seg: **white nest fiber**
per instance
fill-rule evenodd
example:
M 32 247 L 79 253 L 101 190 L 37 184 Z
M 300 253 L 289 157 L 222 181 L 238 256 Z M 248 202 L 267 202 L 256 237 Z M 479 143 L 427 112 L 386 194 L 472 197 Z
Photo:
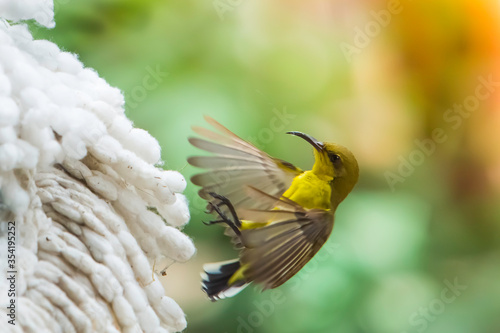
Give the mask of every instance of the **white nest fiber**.
M 158 277 L 153 273 L 152 264 L 171 262 L 184 262 L 194 254 L 195 249 L 190 239 L 177 229 L 190 219 L 185 197 L 181 193 L 187 185 L 182 175 L 174 171 L 166 171 L 154 166 L 160 162 L 160 146 L 145 130 L 134 128 L 124 114 L 124 99 L 120 91 L 110 86 L 91 69 L 83 67 L 75 55 L 60 51 L 56 45 L 46 40 L 34 40 L 26 26 L 18 21 L 33 18 L 40 24 L 53 27 L 53 3 L 45 0 L 0 0 L 0 269 L 0 332 L 172 332 L 184 330 L 186 323 L 184 314 L 176 302 L 166 296 Z M 15 221 L 17 235 L 15 256 L 16 284 L 16 326 L 9 324 L 7 313 L 9 281 L 5 279 L 7 272 L 7 221 Z

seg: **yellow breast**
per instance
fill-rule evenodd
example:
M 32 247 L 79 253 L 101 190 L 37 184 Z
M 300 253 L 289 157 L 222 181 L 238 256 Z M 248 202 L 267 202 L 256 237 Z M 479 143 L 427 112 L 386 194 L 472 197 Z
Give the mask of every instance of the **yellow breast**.
M 292 200 L 303 207 L 309 209 L 317 208 L 320 209 L 330 209 L 330 198 L 331 194 L 330 177 L 324 178 L 320 178 L 311 171 L 307 171 L 294 178 L 293 182 L 287 191 L 282 196 Z

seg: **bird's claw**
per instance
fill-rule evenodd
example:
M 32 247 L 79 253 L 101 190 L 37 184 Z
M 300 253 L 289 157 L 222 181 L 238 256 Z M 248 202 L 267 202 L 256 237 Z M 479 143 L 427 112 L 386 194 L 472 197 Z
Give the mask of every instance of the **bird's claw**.
M 225 221 L 223 220 L 214 220 L 212 221 L 207 221 L 209 222 L 202 221 L 203 224 L 207 225 L 207 226 L 221 223 L 225 223 Z
M 219 213 L 220 209 L 219 208 L 223 205 L 225 205 L 228 209 L 232 216 L 234 221 L 234 223 L 239 229 L 241 226 L 241 222 L 239 218 L 233 205 L 229 199 L 222 195 L 218 194 L 214 192 L 207 193 L 215 199 L 218 199 L 220 202 L 216 204 L 212 203 L 214 202 L 209 202 L 210 206 L 211 206 L 212 210 L 216 210 L 219 215 L 222 215 Z M 221 218 L 228 218 L 225 216 L 221 216 Z
M 208 193 L 216 199 L 220 200 L 222 204 L 225 204 L 233 216 L 234 221 L 228 218 L 220 208 L 220 204 L 214 204 L 213 202 L 209 202 L 209 206 L 216 211 L 220 218 L 220 220 L 212 221 L 208 224 L 221 223 L 226 223 L 238 236 L 241 235 L 239 228 L 241 224 L 232 205 L 229 200 L 225 197 L 217 194 L 213 192 Z

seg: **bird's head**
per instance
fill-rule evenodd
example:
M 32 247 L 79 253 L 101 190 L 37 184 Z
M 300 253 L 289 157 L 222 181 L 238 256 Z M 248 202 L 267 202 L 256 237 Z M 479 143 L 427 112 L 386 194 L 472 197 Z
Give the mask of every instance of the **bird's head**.
M 358 181 L 359 175 L 359 169 L 357 161 L 352 152 L 343 146 L 339 145 L 335 143 L 321 142 L 311 136 L 301 132 L 293 131 L 286 134 L 291 134 L 302 138 L 312 145 L 314 149 L 315 162 L 312 170 L 317 176 L 331 181 L 332 187 L 332 195 L 336 195 L 336 199 L 331 198 L 336 201 L 339 200 L 337 204 L 344 199 Z

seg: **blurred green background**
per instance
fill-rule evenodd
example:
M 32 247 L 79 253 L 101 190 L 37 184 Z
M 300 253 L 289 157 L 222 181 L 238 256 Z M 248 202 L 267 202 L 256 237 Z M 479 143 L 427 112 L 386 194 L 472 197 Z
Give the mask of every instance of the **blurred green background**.
M 159 140 L 166 169 L 180 170 L 187 178 L 199 171 L 186 164 L 186 157 L 200 153 L 188 144 L 192 124 L 204 126 L 203 114 L 209 115 L 272 155 L 306 168 L 312 165 L 311 147 L 283 132 L 297 129 L 323 140 L 337 142 L 350 148 L 358 158 L 362 174 L 358 185 L 337 211 L 335 229 L 328 243 L 302 271 L 279 289 L 262 293 L 251 286 L 236 297 L 211 304 L 200 290 L 199 273 L 204 262 L 225 260 L 236 256 L 220 227 L 205 227 L 204 202 L 197 198 L 195 185 L 189 184 L 185 192 L 190 201 L 192 217 L 184 231 L 193 238 L 199 252 L 188 263 L 172 265 L 163 279 L 167 293 L 180 303 L 188 318 L 187 332 L 236 332 L 240 333 L 301 332 L 383 333 L 392 332 L 475 332 L 494 333 L 500 331 L 500 107 L 500 3 L 496 0 L 375 1 L 371 0 L 252 1 L 222 0 L 209 1 L 55 0 L 56 29 L 48 30 L 32 25 L 35 38 L 50 39 L 65 50 L 76 53 L 83 63 L 125 93 L 127 116 Z

